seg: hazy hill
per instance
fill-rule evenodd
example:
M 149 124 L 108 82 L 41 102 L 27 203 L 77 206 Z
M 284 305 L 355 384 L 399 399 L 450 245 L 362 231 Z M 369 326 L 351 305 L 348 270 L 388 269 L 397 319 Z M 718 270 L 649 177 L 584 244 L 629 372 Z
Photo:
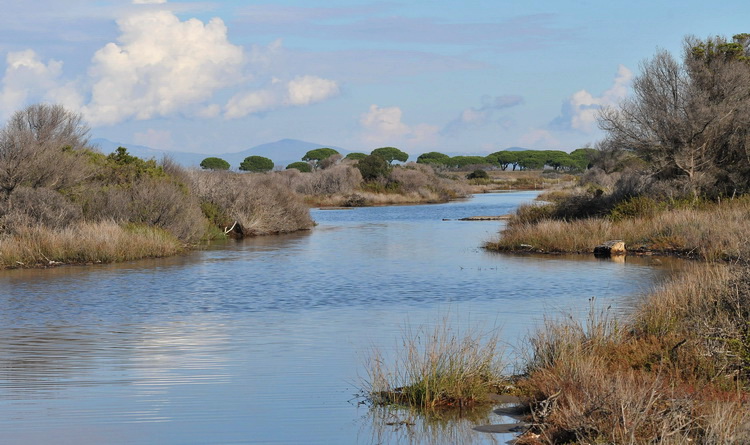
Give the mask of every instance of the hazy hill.
M 240 163 L 248 156 L 254 155 L 266 157 L 272 159 L 277 166 L 285 166 L 293 162 L 299 161 L 308 150 L 324 147 L 334 148 L 344 156 L 351 151 L 333 146 L 291 139 L 284 139 L 274 142 L 258 145 L 239 152 L 229 153 L 195 153 L 161 150 L 135 144 L 116 142 L 101 138 L 90 141 L 106 154 L 113 152 L 120 146 L 127 148 L 130 154 L 147 159 L 154 158 L 161 159 L 165 156 L 169 156 L 181 165 L 188 167 L 197 167 L 203 159 L 210 156 L 219 157 L 230 163 L 232 169 L 237 169 Z

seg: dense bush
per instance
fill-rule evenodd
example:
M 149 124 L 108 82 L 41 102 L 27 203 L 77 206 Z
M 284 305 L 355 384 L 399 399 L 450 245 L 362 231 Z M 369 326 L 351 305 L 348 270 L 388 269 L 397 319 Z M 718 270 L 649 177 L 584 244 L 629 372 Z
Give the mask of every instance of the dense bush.
M 286 166 L 286 169 L 295 169 L 301 172 L 311 172 L 312 170 L 310 164 L 306 162 L 299 161 L 290 164 Z
M 481 169 L 477 169 L 467 175 L 466 178 L 471 180 L 472 179 L 489 179 L 489 175 L 486 171 Z
M 357 169 L 359 170 L 364 181 L 374 181 L 378 179 L 387 177 L 391 168 L 387 160 L 375 154 L 372 154 L 360 160 L 357 164 Z

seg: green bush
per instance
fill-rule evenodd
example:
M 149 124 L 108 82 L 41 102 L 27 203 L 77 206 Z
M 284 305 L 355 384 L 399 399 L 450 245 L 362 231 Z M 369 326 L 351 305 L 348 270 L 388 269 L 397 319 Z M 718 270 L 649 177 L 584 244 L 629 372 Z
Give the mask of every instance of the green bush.
M 301 172 L 305 173 L 309 173 L 312 169 L 309 163 L 301 161 L 297 161 L 286 166 L 286 170 L 292 169 L 296 169 Z
M 390 166 L 387 160 L 375 154 L 372 154 L 364 158 L 358 162 L 357 167 L 360 170 L 363 180 L 368 182 L 376 180 L 379 178 L 383 178 L 387 177 L 390 171 Z
M 619 203 L 610 211 L 609 218 L 614 221 L 617 221 L 630 218 L 643 217 L 649 217 L 666 208 L 665 203 L 659 202 L 651 198 L 644 196 L 637 196 Z
M 470 173 L 465 177 L 468 179 L 489 179 L 489 175 L 486 171 L 481 169 L 477 169 Z

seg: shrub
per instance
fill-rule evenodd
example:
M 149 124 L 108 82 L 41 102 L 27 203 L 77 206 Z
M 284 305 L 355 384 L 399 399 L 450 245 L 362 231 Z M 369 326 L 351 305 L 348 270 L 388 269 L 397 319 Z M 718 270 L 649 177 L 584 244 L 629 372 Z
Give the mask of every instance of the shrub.
M 465 177 L 468 179 L 489 179 L 489 175 L 486 171 L 481 169 L 477 169 L 470 173 Z
M 387 160 L 375 154 L 371 154 L 358 162 L 356 167 L 360 172 L 364 181 L 374 181 L 378 179 L 387 177 L 390 171 L 390 166 Z
M 291 169 L 295 169 L 301 172 L 309 172 L 313 171 L 309 163 L 300 161 L 297 161 L 286 166 L 287 170 Z

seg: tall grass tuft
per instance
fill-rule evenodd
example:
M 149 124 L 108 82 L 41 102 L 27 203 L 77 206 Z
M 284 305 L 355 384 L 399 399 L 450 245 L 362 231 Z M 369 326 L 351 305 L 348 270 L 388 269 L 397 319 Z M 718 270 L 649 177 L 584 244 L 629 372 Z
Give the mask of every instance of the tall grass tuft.
M 502 354 L 499 347 L 499 337 L 497 332 L 486 337 L 477 332 L 458 333 L 448 326 L 448 321 L 430 330 L 423 327 L 416 330 L 407 329 L 402 338 L 403 349 L 399 350 L 391 366 L 387 365 L 384 355 L 379 349 L 373 351 L 367 364 L 367 376 L 364 387 L 371 401 L 378 405 L 396 404 L 426 409 L 453 407 L 467 407 L 485 402 L 488 394 L 500 384 L 502 367 L 499 361 Z
M 111 221 L 101 221 L 92 223 L 77 223 L 63 229 L 53 230 L 40 226 L 21 227 L 15 234 L 0 236 L 0 268 L 29 267 L 41 267 L 63 263 L 106 263 L 152 257 L 162 257 L 176 254 L 184 250 L 184 245 L 175 237 L 162 229 L 153 226 L 135 225 L 121 226 Z

